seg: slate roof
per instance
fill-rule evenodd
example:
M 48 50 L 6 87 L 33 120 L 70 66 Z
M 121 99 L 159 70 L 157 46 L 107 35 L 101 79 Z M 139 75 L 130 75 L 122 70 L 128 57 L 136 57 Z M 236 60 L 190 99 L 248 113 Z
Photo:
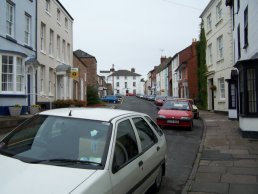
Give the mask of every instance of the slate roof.
M 74 53 L 77 57 L 82 58 L 95 58 L 95 57 L 79 49 L 75 51 L 74 52 Z
M 142 75 L 126 70 L 119 70 L 117 71 L 116 71 L 110 75 L 108 76 L 140 76 Z

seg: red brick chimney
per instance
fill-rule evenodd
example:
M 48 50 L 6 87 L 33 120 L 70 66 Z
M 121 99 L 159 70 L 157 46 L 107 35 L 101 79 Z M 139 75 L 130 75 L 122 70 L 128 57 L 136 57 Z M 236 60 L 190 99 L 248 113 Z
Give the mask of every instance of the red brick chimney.
M 161 56 L 160 60 L 162 64 L 167 58 L 165 57 L 167 56 Z

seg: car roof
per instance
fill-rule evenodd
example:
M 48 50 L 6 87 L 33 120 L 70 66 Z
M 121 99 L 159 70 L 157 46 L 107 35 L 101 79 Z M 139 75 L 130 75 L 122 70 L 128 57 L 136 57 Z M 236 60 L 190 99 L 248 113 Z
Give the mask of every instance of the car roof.
M 41 112 L 39 115 L 46 115 L 57 116 L 66 117 L 77 118 L 93 120 L 108 121 L 109 121 L 117 117 L 125 116 L 126 115 L 128 116 L 138 114 L 139 116 L 139 114 L 143 115 L 143 113 L 141 113 L 130 111 L 122 110 L 118 109 L 102 108 L 60 108 L 58 109 L 54 109 Z M 69 115 L 71 111 L 71 116 L 69 116 Z

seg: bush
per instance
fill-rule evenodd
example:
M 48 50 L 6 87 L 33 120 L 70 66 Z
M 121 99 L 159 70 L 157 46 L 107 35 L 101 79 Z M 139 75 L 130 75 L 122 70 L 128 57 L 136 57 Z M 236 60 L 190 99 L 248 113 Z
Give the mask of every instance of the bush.
M 62 108 L 74 106 L 75 107 L 81 107 L 86 106 L 86 102 L 85 101 L 77 100 L 73 100 L 70 99 L 66 100 L 57 100 L 52 103 L 55 105 L 55 108 Z
M 87 104 L 90 105 L 99 104 L 100 102 L 98 94 L 98 89 L 97 91 L 96 87 L 92 86 L 87 86 Z

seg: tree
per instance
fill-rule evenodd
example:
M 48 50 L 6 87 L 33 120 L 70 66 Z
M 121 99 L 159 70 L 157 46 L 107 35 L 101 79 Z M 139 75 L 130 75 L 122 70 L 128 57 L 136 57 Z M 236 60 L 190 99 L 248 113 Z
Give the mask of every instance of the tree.
M 95 86 L 87 86 L 87 104 L 89 105 L 98 104 L 100 102 L 99 99 L 98 92 Z
M 206 74 L 207 70 L 206 61 L 206 45 L 207 43 L 205 35 L 205 31 L 203 25 L 203 20 L 200 25 L 200 30 L 199 41 L 197 44 L 197 54 L 198 72 L 198 105 L 202 108 L 207 108 L 207 78 Z

